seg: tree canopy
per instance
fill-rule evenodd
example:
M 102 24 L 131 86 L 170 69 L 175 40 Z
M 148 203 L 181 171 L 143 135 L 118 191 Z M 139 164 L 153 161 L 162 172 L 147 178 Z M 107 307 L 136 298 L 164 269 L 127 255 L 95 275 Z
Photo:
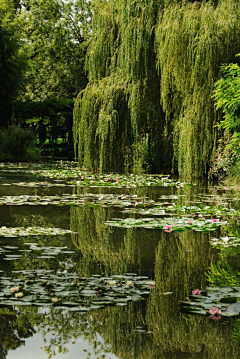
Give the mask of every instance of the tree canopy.
M 88 37 L 90 32 L 90 27 L 92 14 L 91 9 L 91 1 L 81 0 L 72 1 L 54 0 L 26 0 L 20 3 L 20 8 L 18 15 L 22 23 L 22 37 L 27 40 L 28 46 L 28 69 L 25 75 L 24 86 L 19 96 L 20 100 L 45 100 L 51 98 L 58 98 L 73 99 L 81 89 L 85 88 L 88 81 L 85 71 L 84 63 Z
M 4 124 L 11 116 L 11 101 L 16 95 L 20 85 L 26 64 L 25 47 L 20 35 L 20 24 L 16 16 L 13 0 L 1 0 L 0 3 L 0 80 L 0 112 L 1 114 L 0 125 Z
M 78 143 L 78 153 L 79 163 L 92 170 L 96 169 L 118 171 L 142 169 L 159 172 L 173 167 L 180 175 L 198 177 L 206 174 L 213 161 L 218 132 L 215 125 L 221 118 L 221 112 L 215 110 L 212 95 L 215 81 L 221 76 L 221 64 L 234 61 L 240 47 L 240 6 L 237 0 L 191 2 L 170 0 L 123 0 L 95 1 L 92 38 L 87 53 L 86 62 L 90 81 L 86 89 L 81 92 L 76 100 L 74 114 L 75 118 L 74 125 L 75 136 Z

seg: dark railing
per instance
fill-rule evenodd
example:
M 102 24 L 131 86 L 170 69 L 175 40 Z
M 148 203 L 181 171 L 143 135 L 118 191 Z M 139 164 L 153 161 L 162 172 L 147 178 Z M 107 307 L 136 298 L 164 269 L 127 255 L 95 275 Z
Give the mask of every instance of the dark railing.
M 44 147 L 61 147 L 72 146 L 73 148 L 73 140 L 72 131 L 68 130 L 64 130 L 60 128 L 56 128 L 56 129 L 44 131 L 38 131 L 37 135 L 38 137 L 38 142 L 39 146 Z

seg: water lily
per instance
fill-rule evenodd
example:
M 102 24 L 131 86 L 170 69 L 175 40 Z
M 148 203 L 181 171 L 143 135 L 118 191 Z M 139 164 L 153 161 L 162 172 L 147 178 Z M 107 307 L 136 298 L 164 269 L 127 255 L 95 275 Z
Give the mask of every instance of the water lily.
M 193 221 L 188 221 L 188 224 L 191 225 L 193 224 Z
M 19 291 L 19 287 L 17 286 L 11 288 L 11 292 L 15 292 Z
M 24 294 L 21 292 L 17 292 L 19 293 L 15 293 L 15 297 L 19 298 L 23 297 Z
M 222 314 L 221 313 L 221 309 L 213 307 L 213 309 L 212 307 L 209 311 L 210 314 L 215 316 L 216 315 Z
M 216 219 L 212 219 L 213 224 L 214 223 L 216 223 L 220 220 Z
M 200 295 L 201 294 L 201 290 L 197 289 L 196 289 L 192 291 L 192 294 L 195 295 Z
M 172 230 L 172 225 L 167 225 L 164 227 L 164 231 L 168 233 L 170 233 Z
M 104 181 L 107 182 L 108 180 L 108 178 L 104 178 Z

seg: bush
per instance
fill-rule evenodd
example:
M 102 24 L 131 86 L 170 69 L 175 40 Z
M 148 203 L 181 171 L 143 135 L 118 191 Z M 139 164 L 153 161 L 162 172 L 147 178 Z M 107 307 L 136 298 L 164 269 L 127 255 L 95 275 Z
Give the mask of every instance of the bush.
M 23 129 L 18 126 L 11 125 L 6 129 L 0 130 L 0 161 L 35 161 L 40 160 L 41 156 L 41 151 L 36 146 L 36 136 L 32 131 Z

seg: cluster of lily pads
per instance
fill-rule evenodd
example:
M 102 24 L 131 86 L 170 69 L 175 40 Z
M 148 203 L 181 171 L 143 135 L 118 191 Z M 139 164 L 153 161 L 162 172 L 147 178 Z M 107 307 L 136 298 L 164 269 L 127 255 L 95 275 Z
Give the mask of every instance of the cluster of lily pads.
M 222 317 L 231 317 L 240 315 L 240 287 L 209 287 L 202 291 L 198 289 L 193 290 L 189 297 L 189 301 L 180 301 L 180 310 L 185 313 L 192 314 L 209 315 L 213 319 L 219 319 Z
M 231 237 L 226 236 L 224 237 L 216 238 L 214 237 L 210 239 L 210 241 L 211 245 L 216 246 L 221 246 L 225 247 L 238 246 L 240 245 L 240 239 L 239 237 L 235 237 L 229 236 Z
M 150 280 L 146 277 L 137 276 L 135 273 L 130 273 L 108 277 L 102 277 L 98 274 L 91 277 L 81 277 L 76 273 L 71 273 L 59 272 L 55 275 L 51 270 L 46 270 L 40 269 L 38 270 L 31 270 L 13 271 L 13 274 L 19 274 L 24 278 L 19 278 L 0 276 L 0 306 L 29 305 L 41 306 L 46 305 L 50 305 L 57 309 L 67 309 L 71 311 L 78 311 L 83 312 L 102 308 L 106 306 L 125 306 L 129 302 L 143 300 L 149 295 L 150 289 L 155 286 L 155 282 Z
M 28 173 L 33 175 L 38 178 L 60 179 L 64 180 L 68 180 L 70 185 L 76 185 L 82 187 L 115 187 L 119 188 L 124 187 L 130 188 L 137 187 L 162 186 L 166 187 L 171 186 L 181 187 L 187 184 L 174 179 L 169 176 L 161 175 L 137 175 L 129 174 L 131 175 L 113 174 L 92 174 L 82 170 L 77 167 L 45 169 L 45 168 L 40 169 L 39 167 L 35 168 L 28 168 L 28 169 L 20 167 L 16 168 L 8 168 L 2 167 L 1 172 L 18 173 Z M 19 185 L 25 186 L 27 184 L 23 182 L 20 182 Z
M 174 217 L 172 218 L 160 218 L 156 219 L 148 218 L 138 218 L 140 219 L 132 218 L 120 219 L 117 218 L 113 220 L 105 222 L 105 224 L 112 227 L 129 228 L 134 228 L 157 229 L 164 229 L 165 232 L 180 231 L 184 231 L 188 229 L 193 229 L 191 230 L 205 232 L 215 231 L 217 227 L 227 224 L 227 221 L 221 221 L 217 219 L 206 219 L 203 217 L 196 219 L 185 217 Z
M 44 196 L 30 195 L 8 196 L 4 196 L 0 197 L 0 205 L 50 205 L 73 205 L 80 206 L 84 205 L 95 206 L 116 206 L 120 207 L 133 206 L 148 206 L 155 202 L 146 198 L 140 198 L 135 195 L 128 195 L 98 194 L 94 194 L 88 193 L 80 195 L 71 194 L 64 194 L 61 196 Z
M 238 213 L 234 208 L 221 207 L 211 206 L 207 206 L 201 205 L 197 206 L 191 205 L 193 206 L 180 205 L 170 202 L 159 203 L 159 202 L 152 203 L 155 207 L 150 208 L 146 206 L 146 208 L 136 207 L 138 208 L 130 208 L 125 210 L 126 213 L 133 213 L 141 215 L 149 215 L 156 216 L 156 215 L 160 216 L 168 214 L 172 214 L 174 213 L 178 215 L 180 214 L 191 215 L 195 214 L 202 217 L 213 216 L 217 217 L 226 216 L 231 216 Z
M 52 228 L 32 227 L 25 227 L 27 228 L 21 227 L 9 227 L 4 226 L 0 227 L 0 237 L 14 237 L 23 236 L 44 235 L 64 235 L 70 233 L 75 233 L 70 230 L 63 229 L 57 228 Z
M 2 260 L 14 261 L 20 259 L 26 254 L 31 255 L 31 253 L 37 254 L 36 258 L 41 259 L 51 259 L 60 254 L 69 254 L 76 253 L 73 251 L 69 251 L 67 246 L 61 247 L 57 247 L 49 246 L 45 247 L 41 246 L 40 247 L 38 243 L 24 243 L 24 244 L 29 246 L 28 249 L 19 249 L 17 246 L 9 245 L 2 246 L 0 249 L 0 256 L 4 259 Z

